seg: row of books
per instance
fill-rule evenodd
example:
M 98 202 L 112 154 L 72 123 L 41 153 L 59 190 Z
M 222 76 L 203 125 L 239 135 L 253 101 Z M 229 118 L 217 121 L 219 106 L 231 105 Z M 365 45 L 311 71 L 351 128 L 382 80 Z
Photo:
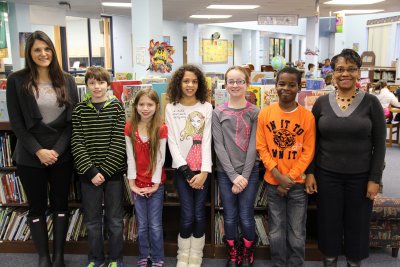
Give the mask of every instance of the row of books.
M 15 136 L 6 132 L 5 132 L 1 134 L 0 135 L 0 168 L 7 167 L 13 167 L 12 156 L 12 151 L 13 145 L 15 142 Z
M 27 208 L 3 207 L 0 210 L 0 240 L 5 241 L 25 241 L 31 238 L 28 222 L 28 212 Z M 87 239 L 87 230 L 84 221 L 82 209 L 77 208 L 70 211 L 68 230 L 67 229 L 66 241 L 75 241 Z M 137 221 L 134 213 L 130 210 L 125 212 L 123 219 L 124 228 L 123 235 L 124 240 L 135 242 L 137 239 Z M 49 214 L 46 219 L 49 240 L 53 240 L 53 217 Z M 104 238 L 108 237 L 104 228 Z
M 258 241 L 257 245 L 260 246 L 265 246 L 269 245 L 268 234 L 268 226 L 267 217 L 264 215 L 257 214 L 253 217 L 255 218 L 256 229 L 256 233 L 258 237 Z M 217 212 L 215 216 L 215 244 L 218 245 L 225 245 L 223 239 L 225 234 L 224 231 L 224 222 L 223 213 L 221 212 Z M 241 231 L 240 227 L 240 224 L 238 224 L 238 228 L 239 236 Z
M 265 208 L 267 204 L 267 196 L 266 183 L 262 180 L 259 186 L 257 191 L 256 196 L 254 203 L 254 207 L 256 207 Z M 216 207 L 222 207 L 222 202 L 220 194 L 220 190 L 218 185 L 216 181 L 215 192 L 215 199 L 214 197 Z
M 27 202 L 27 198 L 19 177 L 14 173 L 16 172 L 0 172 L 1 181 L 0 186 L 0 203 L 3 204 L 16 203 L 20 204 L 25 203 Z
M 10 204 L 15 203 L 22 204 L 27 203 L 27 197 L 19 177 L 15 172 L 0 172 L 0 204 Z M 76 176 L 74 176 L 70 185 L 70 189 L 68 199 L 70 201 L 81 202 L 82 196 L 79 178 Z M 132 193 L 126 175 L 124 175 L 123 198 L 125 204 L 134 205 L 134 201 Z

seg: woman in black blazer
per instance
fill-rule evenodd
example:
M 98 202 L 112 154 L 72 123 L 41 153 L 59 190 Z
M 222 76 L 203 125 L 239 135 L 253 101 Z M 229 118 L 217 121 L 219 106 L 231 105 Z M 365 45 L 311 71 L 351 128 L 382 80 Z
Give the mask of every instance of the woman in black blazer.
M 17 165 L 17 171 L 27 196 L 29 204 L 28 220 L 32 237 L 39 255 L 39 267 L 57 266 L 65 266 L 63 253 L 68 223 L 68 196 L 73 167 L 70 149 L 70 140 L 72 132 L 71 114 L 74 106 L 78 100 L 76 85 L 73 78 L 61 70 L 53 43 L 43 31 L 34 31 L 27 40 L 25 51 L 25 68 L 10 75 L 7 80 L 7 105 L 10 119 L 11 127 L 17 138 L 17 142 L 13 157 Z M 53 236 L 53 266 L 49 256 L 48 239 L 45 214 L 49 197 L 53 218 L 54 229 Z

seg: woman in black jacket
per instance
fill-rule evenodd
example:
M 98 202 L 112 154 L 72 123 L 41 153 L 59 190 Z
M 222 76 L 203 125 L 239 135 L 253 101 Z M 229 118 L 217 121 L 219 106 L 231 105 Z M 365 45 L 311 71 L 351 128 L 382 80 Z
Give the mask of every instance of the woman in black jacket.
M 78 100 L 76 85 L 73 78 L 61 70 L 53 43 L 43 31 L 34 31 L 27 40 L 25 51 L 25 68 L 10 75 L 7 80 L 7 104 L 11 127 L 17 138 L 17 142 L 13 157 L 17 164 L 17 171 L 27 196 L 29 204 L 28 220 L 32 237 L 39 255 L 39 267 L 58 266 L 65 266 L 63 256 L 65 237 L 68 225 L 68 196 L 73 167 L 70 149 L 70 140 L 72 132 L 71 114 L 74 106 Z M 45 214 L 49 197 L 53 218 L 54 228 L 53 237 L 53 266 L 50 260 L 48 246 L 48 238 Z M 50 189 L 48 194 L 48 184 Z

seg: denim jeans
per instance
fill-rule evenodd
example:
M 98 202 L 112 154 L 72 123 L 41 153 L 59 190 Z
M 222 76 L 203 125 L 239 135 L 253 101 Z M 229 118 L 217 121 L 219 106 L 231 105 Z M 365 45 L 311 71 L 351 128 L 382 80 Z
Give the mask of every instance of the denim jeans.
M 102 204 L 104 195 L 104 203 L 105 215 L 104 222 L 108 235 L 109 259 L 112 260 L 122 260 L 123 240 L 123 223 L 122 200 L 123 192 L 122 181 L 105 181 L 101 186 L 96 186 L 85 182 L 81 183 L 83 209 L 84 213 L 84 219 L 88 234 L 89 256 L 88 254 L 89 261 L 104 262 L 105 259 L 104 254 L 103 229 L 103 211 Z
M 181 238 L 189 238 L 192 234 L 195 238 L 199 238 L 203 236 L 205 232 L 206 217 L 205 214 L 205 203 L 210 183 L 208 176 L 204 184 L 204 188 L 200 190 L 192 188 L 185 179 L 179 171 L 176 171 L 176 184 L 179 196 L 180 202 L 180 227 L 179 229 Z
M 224 218 L 224 225 L 225 235 L 227 240 L 237 240 L 237 236 L 238 216 L 239 216 L 242 233 L 243 237 L 253 242 L 255 234 L 254 204 L 259 184 L 259 169 L 257 165 L 253 169 L 249 178 L 247 187 L 241 193 L 237 194 L 232 193 L 232 188 L 233 184 L 225 172 L 217 172 L 217 177 L 221 200 L 222 201 Z
M 278 193 L 276 185 L 267 184 L 268 210 L 269 239 L 270 245 L 271 256 L 274 266 L 304 266 L 304 260 L 306 233 L 307 195 L 305 191 L 305 185 L 301 183 L 296 183 L 288 192 L 287 196 L 281 197 Z
M 157 191 L 150 196 L 149 198 L 134 194 L 135 204 L 134 202 L 135 214 L 137 219 L 138 227 L 139 255 L 139 259 L 146 259 L 149 255 L 153 263 L 154 262 L 164 261 L 164 250 L 162 218 L 164 190 L 164 185 L 160 185 Z

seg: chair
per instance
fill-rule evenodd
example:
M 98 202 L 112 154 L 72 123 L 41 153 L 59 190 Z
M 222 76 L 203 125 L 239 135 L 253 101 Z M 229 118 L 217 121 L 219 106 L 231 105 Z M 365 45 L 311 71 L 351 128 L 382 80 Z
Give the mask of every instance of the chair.
M 378 197 L 374 201 L 372 214 L 370 224 L 370 247 L 383 247 L 392 248 L 392 256 L 397 258 L 400 245 L 400 198 L 389 198 L 378 194 Z
M 397 122 L 393 121 L 392 123 L 388 123 L 386 124 L 386 128 L 389 130 L 388 137 L 386 140 L 386 145 L 387 147 L 391 147 L 392 145 L 392 143 L 399 144 L 399 134 L 400 126 L 399 122 Z M 395 139 L 393 139 L 393 135 L 395 135 Z
M 264 72 L 273 72 L 274 70 L 272 66 L 273 65 L 261 65 L 261 71 Z

